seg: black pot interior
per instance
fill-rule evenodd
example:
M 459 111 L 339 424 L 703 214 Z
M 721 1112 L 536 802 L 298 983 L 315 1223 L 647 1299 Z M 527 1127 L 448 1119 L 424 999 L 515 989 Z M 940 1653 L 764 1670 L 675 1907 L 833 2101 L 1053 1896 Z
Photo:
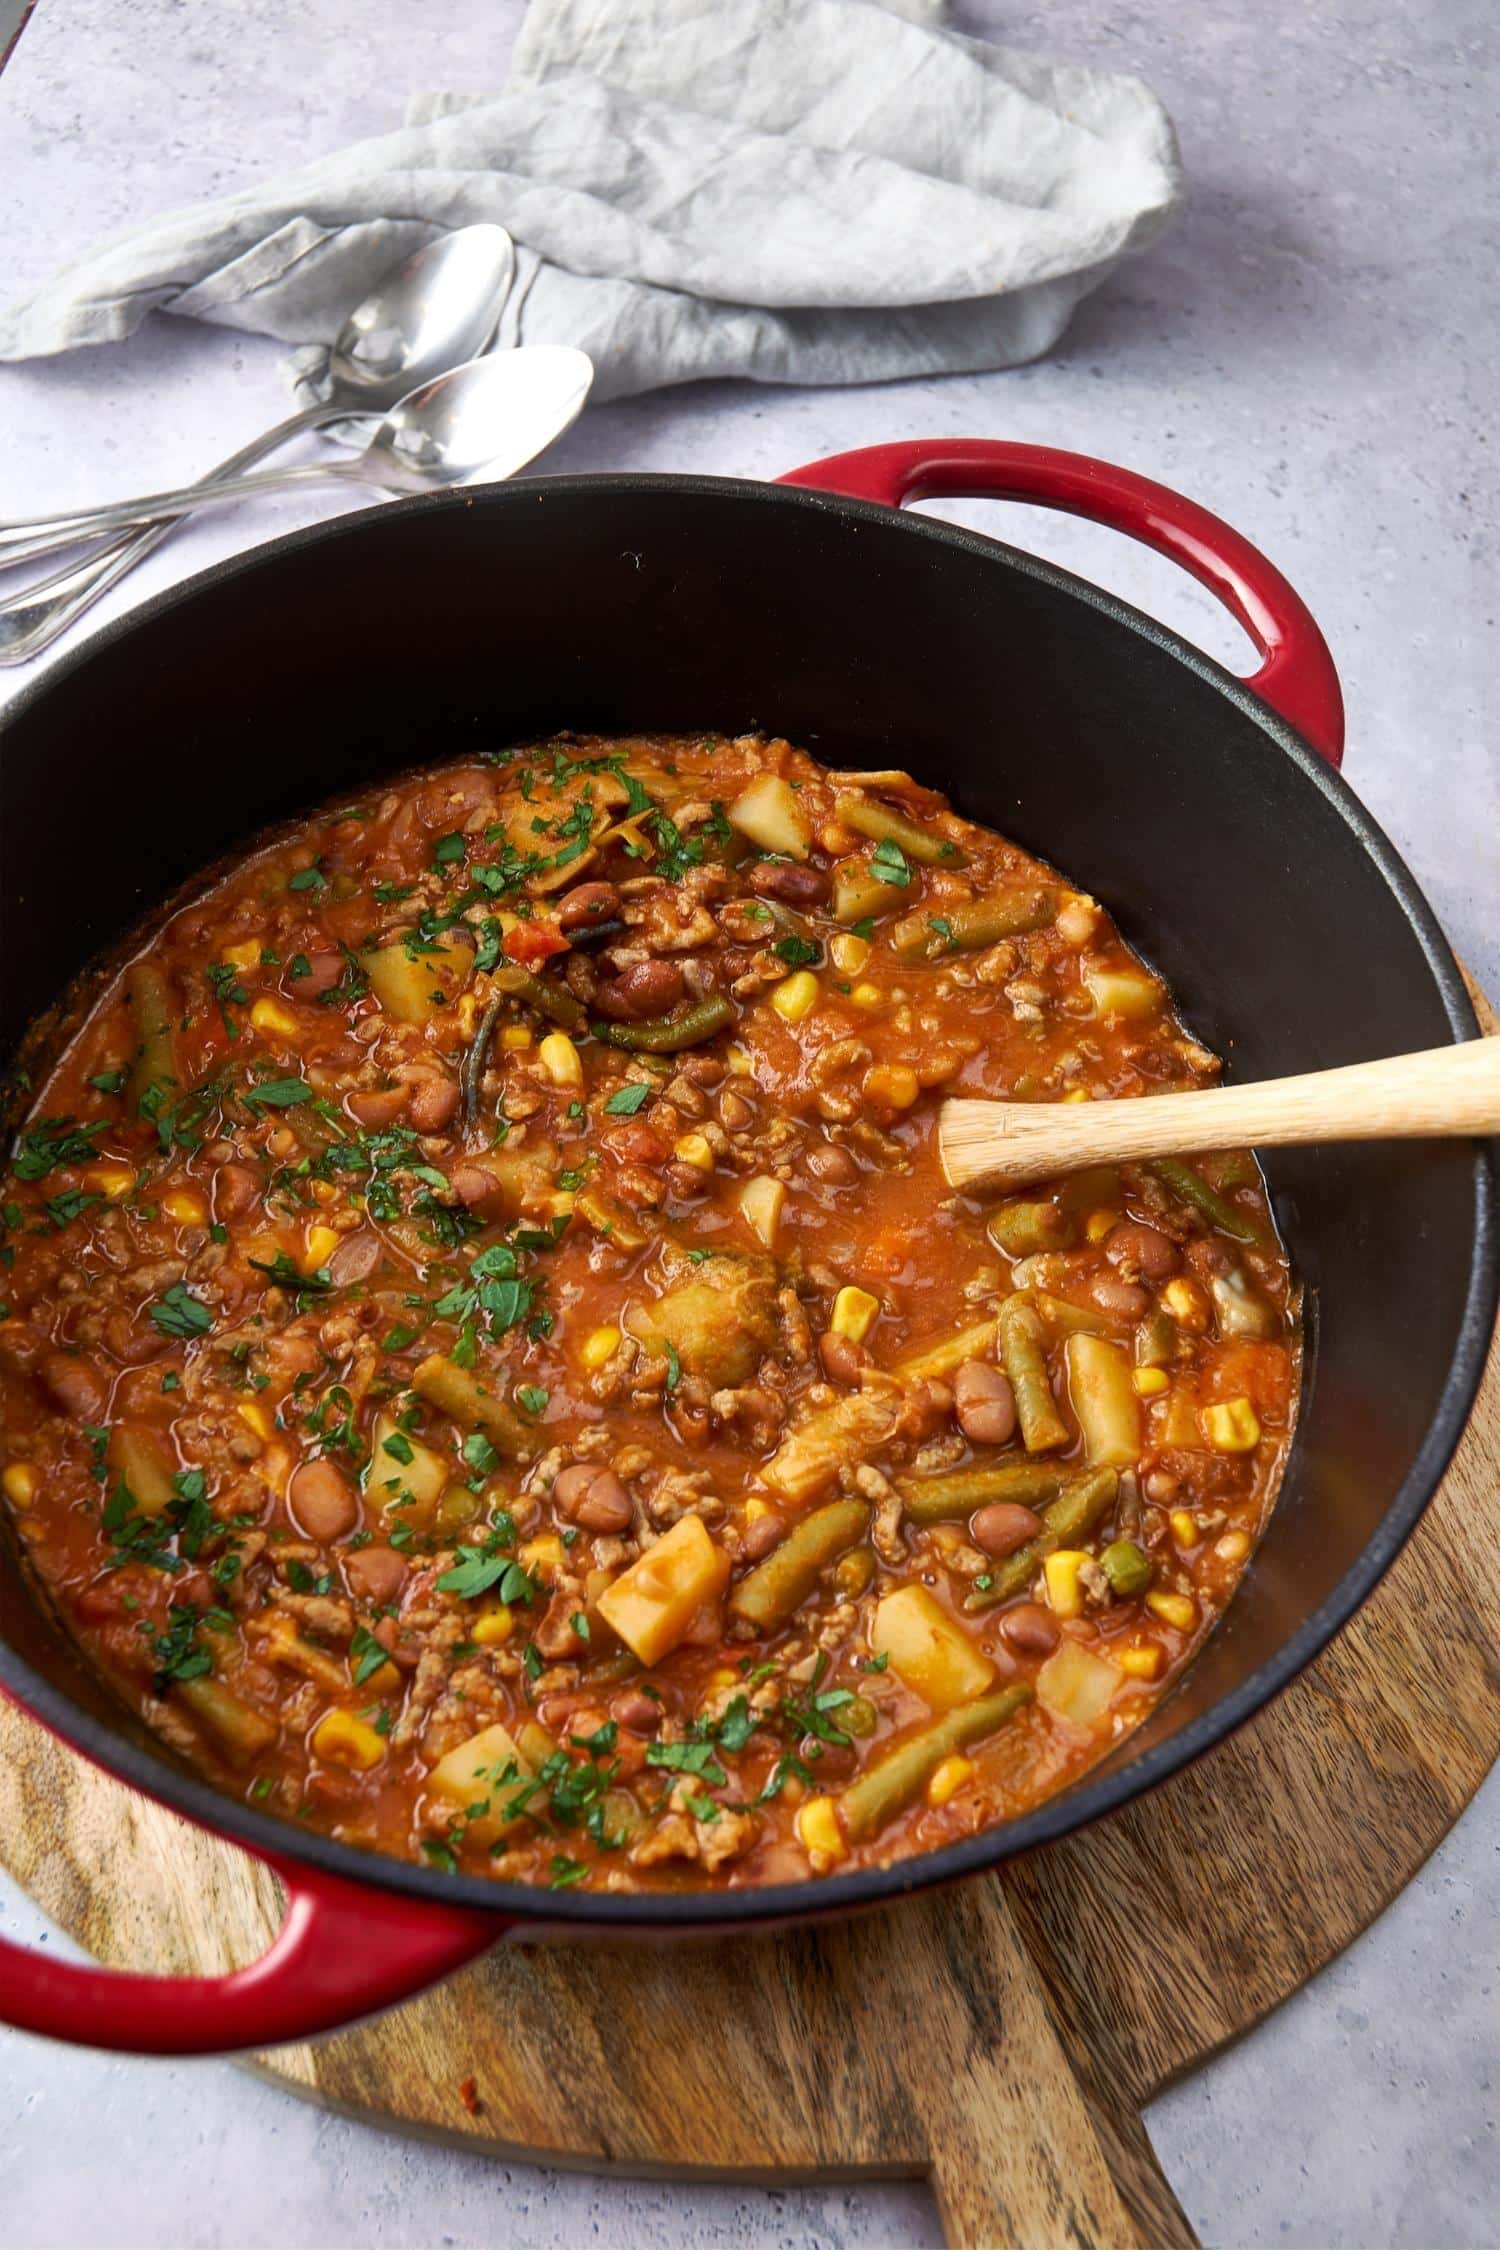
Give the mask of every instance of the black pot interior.
M 0 1055 L 81 967 L 196 870 L 265 824 L 404 767 L 557 729 L 768 729 L 839 765 L 904 764 L 1095 892 L 1174 987 L 1191 1027 L 1251 1079 L 1441 1044 L 1474 1029 L 1450 958 L 1394 855 L 1313 758 L 1221 674 L 1104 597 L 963 531 L 763 487 L 621 477 L 542 482 L 377 511 L 260 552 L 104 635 L 12 712 L 0 751 Z M 1196 1669 L 1104 1775 L 1043 1816 L 939 1856 L 946 1870 L 1000 1856 L 1130 1792 L 1224 1730 L 1311 1653 L 1395 1552 L 1458 1436 L 1493 1315 L 1486 1152 L 1437 1141 L 1283 1152 L 1267 1164 L 1278 1210 L 1308 1287 L 1312 1342 L 1296 1452 L 1271 1529 L 1232 1609 Z M 32 1612 L 11 1568 L 0 1589 L 6 1640 L 71 1706 L 87 1693 L 66 1653 Z M 154 1748 L 155 1786 L 184 1802 L 184 1780 Z M 299 1836 L 291 1848 L 346 1864 L 352 1856 Z M 387 1871 L 404 1888 L 445 1886 L 441 1875 Z M 241 1832 L 271 1834 L 271 1823 L 235 1813 Z

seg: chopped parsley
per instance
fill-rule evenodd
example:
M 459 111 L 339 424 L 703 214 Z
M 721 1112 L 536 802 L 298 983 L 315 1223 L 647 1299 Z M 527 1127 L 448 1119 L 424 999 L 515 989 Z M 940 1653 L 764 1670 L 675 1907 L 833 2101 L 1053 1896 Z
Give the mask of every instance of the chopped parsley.
M 905 854 L 899 845 L 889 838 L 883 838 L 876 846 L 869 863 L 871 872 L 881 881 L 895 887 L 906 888 L 911 882 L 911 868 Z
M 212 1328 L 214 1316 L 208 1307 L 190 1293 L 182 1282 L 171 1285 L 150 1309 L 149 1317 L 153 1325 L 163 1334 L 173 1338 L 190 1339 L 203 1335 Z
M 635 1116 L 651 1096 L 654 1088 L 647 1082 L 632 1082 L 616 1089 L 608 1098 L 604 1106 L 606 1113 L 621 1116 Z
M 777 956 L 792 968 L 799 968 L 817 962 L 821 956 L 821 948 L 818 944 L 791 934 L 777 942 L 773 949 Z

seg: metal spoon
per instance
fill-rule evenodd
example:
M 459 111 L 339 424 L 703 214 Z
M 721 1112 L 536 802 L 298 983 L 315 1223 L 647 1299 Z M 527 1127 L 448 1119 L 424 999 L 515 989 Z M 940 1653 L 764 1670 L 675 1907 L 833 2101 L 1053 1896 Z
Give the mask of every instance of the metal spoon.
M 221 463 L 204 482 L 235 475 L 296 437 L 339 421 L 385 413 L 417 385 L 479 356 L 492 339 L 514 278 L 515 247 L 503 226 L 477 223 L 440 237 L 394 268 L 344 322 L 329 358 L 330 393 L 325 401 L 288 418 Z M 98 598 L 161 543 L 179 519 L 170 516 L 0 600 L 0 664 L 22 663 L 45 648 Z M 42 534 L 30 548 L 12 546 L 3 559 L 16 562 L 77 543 L 75 533 Z
M 351 482 L 393 492 L 411 493 L 513 475 L 571 425 L 584 405 L 593 379 L 593 364 L 585 353 L 566 346 L 529 346 L 477 360 L 413 391 L 387 417 L 363 451 L 351 458 L 173 489 L 91 511 L 42 519 L 26 527 L 0 527 L 0 553 L 4 552 L 5 532 L 71 528 L 77 536 L 183 512 L 230 504 L 243 497 L 290 489 L 319 480 Z

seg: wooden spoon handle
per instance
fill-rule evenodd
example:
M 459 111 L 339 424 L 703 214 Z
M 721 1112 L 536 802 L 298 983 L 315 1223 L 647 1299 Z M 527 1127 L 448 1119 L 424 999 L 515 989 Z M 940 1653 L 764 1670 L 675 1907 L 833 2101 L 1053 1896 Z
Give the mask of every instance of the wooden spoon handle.
M 1019 1104 L 955 1098 L 944 1103 L 939 1124 L 939 1149 L 949 1185 L 1020 1184 L 1099 1163 L 1246 1146 L 1395 1137 L 1431 1137 L 1500 1131 L 1500 1040 L 1481 1039 L 1448 1047 L 1263 1083 L 1109 1102 Z

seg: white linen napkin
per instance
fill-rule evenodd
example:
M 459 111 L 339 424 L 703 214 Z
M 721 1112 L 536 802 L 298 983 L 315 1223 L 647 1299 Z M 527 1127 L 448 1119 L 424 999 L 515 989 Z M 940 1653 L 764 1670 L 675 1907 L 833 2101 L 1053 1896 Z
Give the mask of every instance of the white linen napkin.
M 1170 119 L 1141 80 L 1055 63 L 962 37 L 943 27 L 940 0 L 532 0 L 505 86 L 492 97 L 431 95 L 412 103 L 404 128 L 314 161 L 289 177 L 159 221 L 91 252 L 0 318 L 0 361 L 126 338 L 153 309 L 264 333 L 302 347 L 292 365 L 304 397 L 319 395 L 329 344 L 349 311 L 392 265 L 446 229 L 484 219 L 506 225 L 518 245 L 518 270 L 499 341 L 576 344 L 596 361 L 596 399 L 709 376 L 827 385 L 1012 365 L 1049 350 L 1078 302 L 1120 258 L 1153 240 L 1181 198 L 1180 172 Z

